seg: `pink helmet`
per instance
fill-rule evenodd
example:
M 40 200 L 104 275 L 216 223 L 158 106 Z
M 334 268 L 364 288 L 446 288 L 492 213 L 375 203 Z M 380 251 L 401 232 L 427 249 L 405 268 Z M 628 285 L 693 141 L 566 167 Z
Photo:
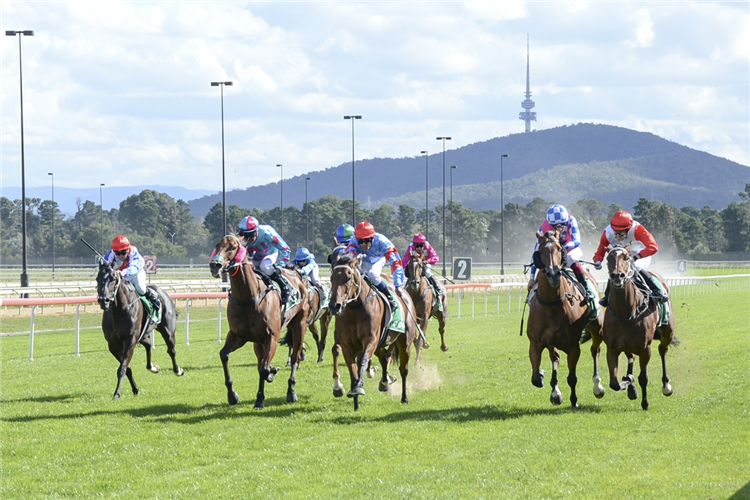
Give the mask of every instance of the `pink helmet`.
M 414 244 L 423 244 L 427 242 L 426 238 L 423 234 L 419 233 L 414 236 L 412 240 Z

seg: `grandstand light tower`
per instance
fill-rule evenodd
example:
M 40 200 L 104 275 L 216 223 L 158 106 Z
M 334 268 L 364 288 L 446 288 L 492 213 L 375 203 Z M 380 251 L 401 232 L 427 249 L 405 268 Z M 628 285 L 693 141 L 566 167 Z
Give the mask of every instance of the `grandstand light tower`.
M 519 112 L 519 119 L 520 119 L 525 121 L 525 132 L 531 132 L 531 121 L 536 121 L 536 112 L 529 111 L 535 107 L 535 103 L 531 98 L 529 74 L 529 40 L 527 34 L 527 66 L 526 85 L 525 100 L 520 104 L 525 111 Z

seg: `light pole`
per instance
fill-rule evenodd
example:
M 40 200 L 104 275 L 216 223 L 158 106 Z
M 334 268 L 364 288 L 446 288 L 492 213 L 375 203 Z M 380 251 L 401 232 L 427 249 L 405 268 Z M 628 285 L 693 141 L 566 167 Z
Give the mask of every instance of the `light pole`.
M 54 280 L 55 274 L 55 220 L 56 210 L 54 200 L 54 177 L 53 173 L 48 173 L 49 176 L 51 176 L 51 185 L 52 207 L 52 251 L 53 255 L 52 266 L 52 277 Z
M 442 140 L 443 144 L 443 198 L 442 221 L 442 229 L 443 243 L 442 247 L 443 263 L 443 272 L 442 270 L 443 277 L 447 277 L 446 270 L 445 254 L 446 252 L 446 240 L 445 233 L 446 235 L 445 216 L 446 194 L 446 182 L 445 159 L 445 140 L 451 140 L 451 137 L 437 137 L 436 140 Z
M 22 62 L 21 39 L 24 36 L 34 36 L 34 30 L 20 30 L 16 31 L 6 31 L 6 36 L 14 36 L 18 35 L 19 51 L 19 66 L 20 110 L 20 126 L 21 148 L 21 167 L 22 201 L 22 272 L 20 276 L 21 287 L 29 287 L 29 280 L 27 271 L 26 212 L 25 181 L 25 168 L 23 122 L 23 95 L 22 72 Z M 24 293 L 24 297 L 28 296 Z
M 102 189 L 105 185 L 106 184 L 102 183 L 100 185 L 100 208 L 101 212 L 100 239 L 100 249 L 102 249 L 102 254 L 103 256 L 106 252 L 104 251 L 103 240 L 103 221 L 104 217 L 103 202 Z
M 283 206 L 284 208 L 283 201 L 283 164 L 276 164 L 276 168 L 277 167 L 281 169 L 280 180 L 280 193 L 281 219 L 280 234 L 283 239 L 283 229 L 284 225 L 283 212 Z
M 504 275 L 504 209 L 503 186 L 503 158 L 507 158 L 509 154 L 501 154 L 501 217 L 501 275 Z
M 425 166 L 426 178 L 426 187 L 425 194 L 426 198 L 425 227 L 425 237 L 429 242 L 429 179 L 428 156 L 428 151 L 421 151 L 421 154 L 425 154 L 425 160 L 426 168 Z
M 453 220 L 453 214 L 454 210 L 453 199 L 453 171 L 458 167 L 454 165 L 450 167 L 450 199 L 451 211 L 450 209 L 451 217 L 451 263 L 453 262 L 454 256 L 454 251 Z
M 222 234 L 227 231 L 226 212 L 226 196 L 225 173 L 224 137 L 224 123 L 223 100 L 223 90 L 224 86 L 231 86 L 234 84 L 230 81 L 225 81 L 223 82 L 211 82 L 211 86 L 219 86 L 221 90 L 221 121 L 222 143 L 222 216 L 222 224 L 223 222 Z
M 310 241 L 309 226 L 310 222 L 309 215 L 308 190 L 308 183 L 311 179 L 310 177 L 306 177 L 305 184 L 305 196 L 306 218 L 306 246 L 310 249 Z
M 355 227 L 356 226 L 355 193 L 355 167 L 354 144 L 354 124 L 356 119 L 362 119 L 362 115 L 348 115 L 343 117 L 346 119 L 351 120 L 352 128 L 352 226 Z

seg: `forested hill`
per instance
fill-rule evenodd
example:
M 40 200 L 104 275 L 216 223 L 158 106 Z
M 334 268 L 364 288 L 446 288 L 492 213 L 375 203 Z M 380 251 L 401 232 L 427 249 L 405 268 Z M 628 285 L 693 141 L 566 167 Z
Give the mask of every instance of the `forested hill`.
M 503 163 L 503 193 L 505 202 L 527 203 L 535 197 L 567 203 L 586 197 L 595 198 L 606 204 L 616 203 L 630 210 L 641 196 L 667 202 L 678 207 L 689 205 L 699 208 L 707 205 L 717 209 L 726 207 L 750 180 L 750 167 L 683 146 L 652 134 L 608 125 L 579 124 L 532 132 L 514 134 L 450 150 L 450 141 L 446 142 L 446 188 L 450 182 L 450 165 L 458 166 L 453 172 L 454 201 L 477 210 L 500 209 L 500 154 L 508 154 Z M 385 202 L 394 206 L 406 203 L 420 209 L 425 203 L 425 156 L 406 158 L 377 158 L 356 161 L 356 196 L 359 203 L 374 208 Z M 351 197 L 351 163 L 284 180 L 285 204 L 301 207 L 305 199 L 305 177 L 309 176 L 308 199 L 313 200 L 330 193 L 344 199 Z M 279 183 L 227 192 L 227 203 L 249 208 L 269 209 L 279 205 Z M 431 207 L 442 204 L 443 166 L 442 143 L 436 140 L 428 158 Z M 221 194 L 197 198 L 189 203 L 195 216 L 204 216 L 213 205 L 221 201 Z

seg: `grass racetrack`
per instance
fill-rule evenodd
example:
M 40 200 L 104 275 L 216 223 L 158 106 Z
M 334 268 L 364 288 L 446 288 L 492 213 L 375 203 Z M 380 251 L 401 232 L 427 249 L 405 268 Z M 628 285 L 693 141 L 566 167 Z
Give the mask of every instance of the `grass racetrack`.
M 549 403 L 551 366 L 545 354 L 542 367 L 547 373 L 543 390 L 532 387 L 527 338 L 519 336 L 520 313 L 449 319 L 446 337 L 450 351 L 440 352 L 436 321 L 431 322 L 428 338 L 434 347 L 423 352 L 422 365 L 410 368 L 410 404 L 399 404 L 400 389 L 391 394 L 378 393 L 376 379 L 367 379 L 360 410 L 354 413 L 351 399 L 332 397 L 330 348 L 321 364 L 314 363 L 314 344 L 308 332 L 308 359 L 299 367 L 297 383 L 298 404 L 284 403 L 289 369 L 283 368 L 266 390 L 266 410 L 253 411 L 258 376 L 252 346 L 247 345 L 230 356 L 230 368 L 241 403 L 228 406 L 213 321 L 191 325 L 191 345 L 184 345 L 184 326 L 178 328 L 177 358 L 186 373 L 178 378 L 172 374 L 163 340 L 159 337 L 153 360 L 163 368 L 159 375 L 145 371 L 145 352 L 139 346 L 130 365 L 142 393 L 136 398 L 125 380 L 121 400 L 112 401 L 117 363 L 108 351 L 101 331 L 89 330 L 81 337 L 81 357 L 73 355 L 73 331 L 37 334 L 34 361 L 28 360 L 28 336 L 0 337 L 0 381 L 1 499 L 53 498 L 482 498 L 701 499 L 750 498 L 750 379 L 748 375 L 750 291 L 734 291 L 678 298 L 675 310 L 680 347 L 670 349 L 667 360 L 674 396 L 661 396 L 661 369 L 656 348 L 649 367 L 649 411 L 608 388 L 605 346 L 600 359 L 606 396 L 599 401 L 592 395 L 592 361 L 586 347 L 578 366 L 579 410 L 569 409 L 566 359 L 564 353 L 559 374 L 564 405 L 555 408 Z M 279 349 L 273 364 L 284 367 L 286 349 Z M 342 364 L 342 380 L 348 390 L 348 373 Z

